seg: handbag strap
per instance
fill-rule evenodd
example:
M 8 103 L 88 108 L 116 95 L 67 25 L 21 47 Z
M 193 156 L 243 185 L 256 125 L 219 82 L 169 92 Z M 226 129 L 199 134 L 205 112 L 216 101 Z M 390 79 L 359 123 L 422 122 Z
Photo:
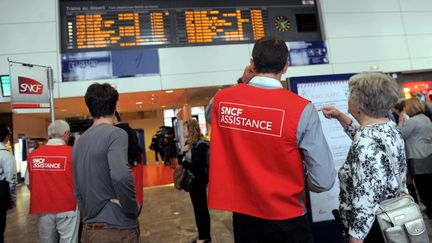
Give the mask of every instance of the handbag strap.
M 382 141 L 385 147 L 387 154 L 389 158 L 391 170 L 392 170 L 396 178 L 400 195 L 404 194 L 403 193 L 403 189 L 400 177 L 400 172 L 395 170 L 395 164 L 396 164 L 394 159 L 390 152 L 385 139 L 382 135 L 380 131 L 377 130 L 378 134 L 378 135 Z

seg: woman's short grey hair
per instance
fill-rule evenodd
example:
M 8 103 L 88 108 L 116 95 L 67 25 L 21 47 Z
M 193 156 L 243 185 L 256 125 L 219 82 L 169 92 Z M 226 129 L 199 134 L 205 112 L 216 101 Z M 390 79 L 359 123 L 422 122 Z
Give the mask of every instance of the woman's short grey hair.
M 348 82 L 349 88 L 349 99 L 359 105 L 361 111 L 372 117 L 378 118 L 386 116 L 391 108 L 396 104 L 399 98 L 399 88 L 397 83 L 394 79 L 387 75 L 382 73 L 367 73 L 365 72 L 352 76 Z
M 68 123 L 64 120 L 55 120 L 55 121 L 51 123 L 48 127 L 48 134 L 49 138 L 62 138 L 65 133 L 70 131 L 70 127 Z

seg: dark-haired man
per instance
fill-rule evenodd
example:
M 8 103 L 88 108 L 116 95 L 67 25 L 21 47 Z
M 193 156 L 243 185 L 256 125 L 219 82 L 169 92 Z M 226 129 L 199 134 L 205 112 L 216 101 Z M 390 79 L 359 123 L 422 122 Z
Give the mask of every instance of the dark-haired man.
M 290 242 L 295 243 L 307 243 L 313 241 L 306 214 L 305 180 L 310 191 L 319 192 L 328 190 L 333 186 L 336 175 L 333 159 L 323 134 L 317 111 L 310 102 L 283 88 L 280 82 L 282 76 L 288 68 L 288 49 L 284 41 L 275 37 L 264 37 L 255 43 L 250 64 L 246 69 L 238 85 L 221 90 L 215 95 L 212 106 L 212 116 L 211 151 L 209 193 L 209 207 L 233 212 L 234 239 L 236 243 Z M 304 166 L 307 170 L 306 179 Z
M 17 183 L 16 168 L 16 163 L 14 157 L 11 152 L 7 149 L 6 145 L 10 138 L 11 133 L 9 129 L 6 125 L 0 124 L 0 181 L 3 181 L 0 187 L 0 243 L 4 243 L 4 233 L 6 225 L 6 220 L 7 210 L 15 207 L 16 203 L 16 187 Z
M 85 95 L 85 101 L 93 120 L 93 125 L 84 133 L 80 137 L 73 147 L 73 167 L 75 195 L 83 217 L 83 233 L 81 238 L 83 242 L 139 242 L 139 224 L 137 219 L 138 207 L 136 199 L 132 175 L 128 163 L 128 135 L 124 130 L 114 126 L 114 115 L 119 94 L 110 84 L 100 84 L 96 83 L 89 86 Z

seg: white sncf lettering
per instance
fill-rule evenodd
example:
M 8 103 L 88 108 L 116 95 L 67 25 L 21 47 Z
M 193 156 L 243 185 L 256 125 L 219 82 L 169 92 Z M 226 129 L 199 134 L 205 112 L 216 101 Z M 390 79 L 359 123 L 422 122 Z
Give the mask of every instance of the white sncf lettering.
M 46 163 L 46 159 L 44 158 L 33 158 L 32 161 L 33 169 L 60 169 L 61 167 L 61 163 L 52 162 L 48 163 Z
M 222 107 L 222 109 L 221 114 L 223 115 L 225 114 L 234 116 L 238 116 L 242 114 L 243 110 L 244 109 L 238 108 L 226 107 Z
M 222 106 L 221 109 L 221 122 L 226 124 L 254 128 L 265 130 L 272 130 L 272 122 L 268 121 L 253 119 L 254 118 L 240 117 L 243 112 L 243 108 L 239 108 L 226 106 Z
M 218 122 L 219 126 L 224 128 L 265 135 L 280 137 L 282 136 L 283 125 L 285 114 L 285 110 L 271 107 L 256 106 L 237 103 L 224 102 L 220 102 L 218 111 L 219 113 Z
M 45 158 L 34 158 L 33 161 L 33 163 L 44 163 L 45 162 Z
M 22 93 L 26 93 L 28 92 L 33 93 L 37 93 L 41 91 L 43 87 L 43 85 L 41 84 L 32 84 L 22 83 L 18 86 L 20 86 L 19 92 Z

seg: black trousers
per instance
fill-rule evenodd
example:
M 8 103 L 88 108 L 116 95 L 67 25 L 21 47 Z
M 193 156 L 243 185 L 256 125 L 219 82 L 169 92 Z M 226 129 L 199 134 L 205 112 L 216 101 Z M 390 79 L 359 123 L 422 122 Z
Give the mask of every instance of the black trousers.
M 432 180 L 432 174 L 425 174 L 423 175 L 414 175 L 413 178 L 421 201 L 426 207 L 426 213 L 429 218 L 432 218 L 432 193 L 430 189 L 430 184 Z
M 164 159 L 162 152 L 160 150 L 156 150 L 155 148 L 154 152 L 155 150 L 155 157 L 156 161 L 159 161 L 158 154 L 160 154 L 161 160 L 165 160 Z
M 378 223 L 377 220 L 375 220 L 369 232 L 364 241 L 364 243 L 385 243 L 384 239 L 383 237 Z
M 190 195 L 194 210 L 195 219 L 199 234 L 198 238 L 202 240 L 211 239 L 210 230 L 210 216 L 207 201 L 206 184 L 202 185 L 198 184 L 199 183 L 194 183 L 193 188 L 190 192 Z
M 233 219 L 234 237 L 235 243 L 310 243 L 314 243 L 313 238 L 307 217 L 303 216 L 285 220 L 268 220 L 254 217 L 238 213 L 233 213 Z
M 0 243 L 4 243 L 4 234 L 6 226 L 6 221 L 7 211 L 3 209 L 0 209 Z

